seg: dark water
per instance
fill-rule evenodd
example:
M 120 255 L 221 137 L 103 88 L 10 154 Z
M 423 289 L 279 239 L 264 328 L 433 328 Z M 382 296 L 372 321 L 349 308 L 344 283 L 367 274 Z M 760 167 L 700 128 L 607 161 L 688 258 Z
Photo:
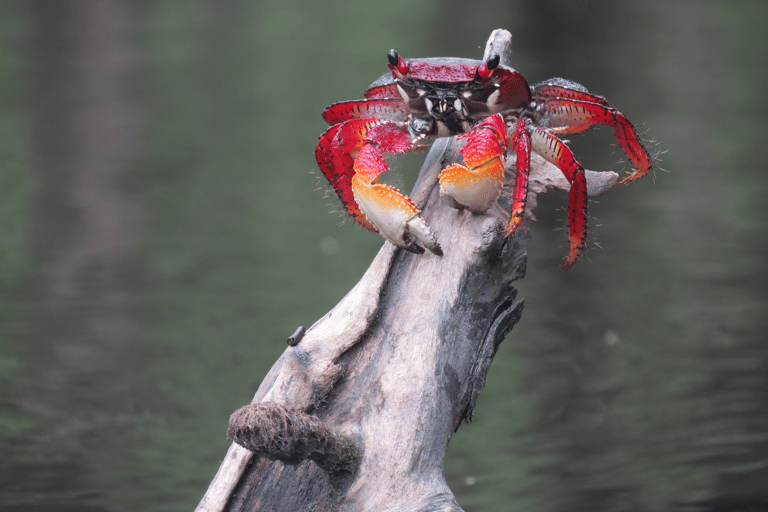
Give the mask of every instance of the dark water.
M 403 55 L 479 57 L 490 30 L 505 27 L 514 34 L 513 65 L 532 81 L 560 75 L 580 82 L 621 108 L 664 153 L 657 174 L 592 203 L 592 243 L 586 259 L 566 274 L 556 267 L 565 252 L 564 193 L 541 197 L 529 253 L 528 276 L 519 286 L 527 304 L 523 318 L 499 350 L 472 425 L 462 427 L 451 442 L 445 475 L 466 511 L 565 511 L 768 510 L 768 345 L 766 341 L 768 214 L 765 133 L 768 6 L 763 2 L 586 2 L 490 1 L 471 8 L 464 2 L 175 2 L 40 0 L 0 4 L 0 509 L 15 511 L 171 511 L 194 509 L 229 445 L 224 436 L 228 414 L 249 399 L 297 325 L 308 325 L 328 311 L 360 277 L 382 241 L 341 221 L 316 172 L 312 149 L 324 126 L 318 113 L 332 101 L 359 97 L 366 85 L 385 71 L 387 50 L 395 46 Z M 606 129 L 573 138 L 572 145 L 587 168 L 619 171 L 620 152 Z M 404 189 L 414 182 L 418 155 L 399 166 Z

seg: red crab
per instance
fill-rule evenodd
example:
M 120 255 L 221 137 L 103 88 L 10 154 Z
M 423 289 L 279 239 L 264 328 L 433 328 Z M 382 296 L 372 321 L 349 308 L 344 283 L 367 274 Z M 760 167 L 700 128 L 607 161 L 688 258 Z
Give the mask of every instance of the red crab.
M 534 151 L 559 168 L 570 183 L 568 218 L 570 251 L 561 267 L 568 268 L 577 262 L 584 246 L 587 232 L 587 195 L 584 169 L 567 145 L 555 135 L 579 132 L 597 124 L 612 126 L 618 141 L 634 166 L 633 172 L 621 181 L 626 184 L 645 175 L 653 165 L 651 156 L 628 119 L 600 96 L 591 94 L 582 85 L 557 77 L 531 86 L 524 77 L 512 68 L 500 64 L 500 56 L 494 53 L 485 61 L 453 58 L 403 59 L 394 49 L 388 53 L 390 71 L 371 85 L 365 93 L 365 99 L 335 103 L 324 110 L 322 118 L 332 126 L 320 137 L 316 150 L 317 162 L 349 213 L 365 228 L 380 233 L 396 246 L 415 253 L 423 253 L 424 249 L 417 241 L 435 254 L 443 254 L 439 244 L 411 199 L 392 186 L 379 182 L 379 175 L 388 169 L 384 157 L 424 148 L 430 138 L 458 135 L 468 140 L 461 150 L 465 163 L 449 165 L 439 176 L 441 199 L 453 207 L 483 213 L 499 198 L 504 179 L 504 163 L 510 151 L 516 156 L 516 172 L 511 217 L 504 237 L 514 234 L 523 217 L 526 207 L 530 154 Z

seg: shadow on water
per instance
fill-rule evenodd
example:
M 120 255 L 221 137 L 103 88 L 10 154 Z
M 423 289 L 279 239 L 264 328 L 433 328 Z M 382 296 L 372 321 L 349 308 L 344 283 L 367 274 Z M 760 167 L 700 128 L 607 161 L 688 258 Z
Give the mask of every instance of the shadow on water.
M 592 242 L 586 259 L 567 274 L 556 269 L 564 249 L 564 194 L 540 198 L 526 278 L 519 284 L 527 305 L 523 318 L 498 352 L 473 422 L 451 440 L 445 477 L 467 511 L 768 511 L 768 346 L 764 343 L 766 299 L 765 150 L 760 135 L 768 104 L 763 97 L 767 46 L 762 25 L 768 14 L 762 2 L 724 3 L 491 1 L 469 12 L 463 2 L 393 2 L 365 7 L 351 2 L 147 2 L 123 0 L 39 1 L 0 6 L 0 165 L 0 235 L 5 249 L 0 258 L 0 507 L 4 510 L 192 510 L 201 497 L 228 445 L 224 435 L 228 414 L 248 400 L 297 325 L 308 325 L 328 311 L 361 276 L 382 240 L 344 225 L 327 211 L 338 207 L 317 190 L 313 147 L 324 126 L 318 114 L 326 103 L 355 97 L 386 68 L 386 51 L 394 47 L 407 56 L 478 56 L 490 29 L 505 27 L 515 34 L 513 65 L 533 82 L 560 74 L 605 95 L 655 140 L 666 170 L 590 203 Z M 572 146 L 589 169 L 618 169 L 619 152 L 608 129 L 572 138 Z M 412 158 L 394 166 L 405 189 L 415 180 Z

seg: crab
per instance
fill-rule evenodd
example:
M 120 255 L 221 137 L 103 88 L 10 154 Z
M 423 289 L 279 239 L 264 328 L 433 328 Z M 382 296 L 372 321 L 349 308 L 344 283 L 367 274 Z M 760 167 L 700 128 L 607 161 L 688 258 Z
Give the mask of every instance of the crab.
M 515 176 L 510 219 L 504 233 L 505 238 L 514 234 L 525 215 L 531 154 L 535 152 L 558 168 L 570 184 L 568 203 L 569 252 L 561 266 L 568 269 L 580 259 L 587 237 L 587 188 L 584 168 L 559 135 L 580 132 L 598 124 L 614 128 L 616 138 L 634 167 L 620 183 L 628 183 L 643 177 L 653 166 L 653 159 L 627 117 L 600 96 L 591 93 L 580 84 L 561 78 L 549 79 L 531 86 L 519 72 L 500 63 L 500 54 L 492 54 L 484 61 L 456 58 L 431 58 L 406 60 L 393 49 L 388 54 L 389 72 L 377 80 L 364 92 L 365 99 L 334 103 L 323 110 L 323 119 L 331 125 L 321 136 L 316 148 L 316 158 L 319 166 L 350 215 L 364 228 L 379 233 L 396 246 L 421 255 L 427 249 L 442 256 L 442 250 L 434 234 L 411 199 L 391 185 L 380 182 L 379 176 L 389 168 L 385 159 L 391 155 L 424 149 L 432 138 L 455 136 L 467 139 L 461 150 L 464 162 L 447 166 L 439 175 L 441 200 L 451 206 L 479 214 L 487 211 L 501 197 L 506 159 L 515 157 Z

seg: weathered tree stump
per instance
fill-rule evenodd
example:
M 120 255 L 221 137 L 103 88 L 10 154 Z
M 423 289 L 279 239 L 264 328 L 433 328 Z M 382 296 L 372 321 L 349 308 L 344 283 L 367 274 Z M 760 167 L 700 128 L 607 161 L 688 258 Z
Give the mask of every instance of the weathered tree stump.
M 520 318 L 524 306 L 511 283 L 525 275 L 529 223 L 537 195 L 549 187 L 569 189 L 561 172 L 536 155 L 532 159 L 527 218 L 512 238 L 503 239 L 514 178 L 514 159 L 509 159 L 507 184 L 498 204 L 482 216 L 456 210 L 440 202 L 437 178 L 441 169 L 460 159 L 461 140 L 438 139 L 428 154 L 412 196 L 441 243 L 445 255 L 416 255 L 400 250 L 386 242 L 361 280 L 335 307 L 302 335 L 298 332 L 260 386 L 251 404 L 232 414 L 228 435 L 235 440 L 197 511 L 461 511 L 443 477 L 443 463 L 450 438 L 463 422 L 470 420 L 492 360 L 502 340 Z M 619 177 L 614 173 L 586 173 L 590 196 L 607 191 Z M 492 34 L 485 51 L 499 52 L 507 64 L 512 35 L 499 29 Z

